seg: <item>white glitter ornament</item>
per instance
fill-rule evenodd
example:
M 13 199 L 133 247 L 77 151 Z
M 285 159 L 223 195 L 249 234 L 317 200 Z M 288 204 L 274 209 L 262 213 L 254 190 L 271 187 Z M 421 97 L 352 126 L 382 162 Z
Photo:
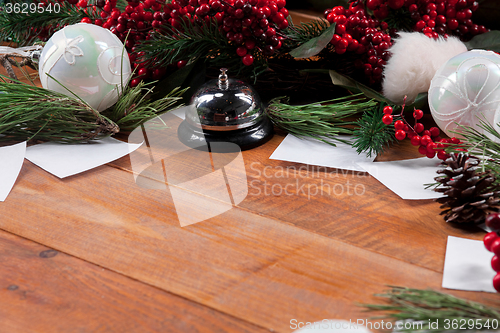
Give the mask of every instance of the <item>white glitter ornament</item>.
M 491 134 L 486 133 L 476 125 L 482 120 L 487 122 L 500 132 L 498 125 L 500 118 L 500 56 L 494 52 L 481 50 L 472 50 L 453 57 L 438 70 L 431 82 L 428 97 L 431 113 L 438 126 L 450 137 L 458 135 L 451 132 L 459 129 L 457 123 L 475 128 L 482 133 L 495 140 Z
M 69 96 L 73 96 L 64 86 L 73 92 L 98 111 L 102 111 L 116 103 L 122 90 L 122 84 L 127 84 L 131 71 L 130 61 L 121 41 L 112 33 L 108 30 L 92 24 L 78 23 L 64 28 L 56 32 L 49 40 L 44 47 L 39 60 L 39 73 L 42 86 L 47 89 L 65 94 Z M 50 78 L 47 74 L 58 80 L 61 84 Z

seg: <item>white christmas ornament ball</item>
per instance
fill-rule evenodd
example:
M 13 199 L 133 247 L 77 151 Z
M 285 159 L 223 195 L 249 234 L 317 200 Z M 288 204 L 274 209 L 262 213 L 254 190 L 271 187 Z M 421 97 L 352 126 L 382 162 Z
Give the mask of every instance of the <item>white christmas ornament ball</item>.
M 437 71 L 431 82 L 428 97 L 431 113 L 438 126 L 450 137 L 458 135 L 452 132 L 460 129 L 457 124 L 473 127 L 484 134 L 482 129 L 477 126 L 481 121 L 485 121 L 493 126 L 500 133 L 500 127 L 497 125 L 500 121 L 500 56 L 494 52 L 481 50 L 473 50 L 458 55 L 452 58 Z M 485 133 L 491 139 L 496 140 L 492 135 Z
M 65 94 L 74 97 L 65 87 L 70 90 L 98 111 L 102 111 L 116 103 L 122 90 L 122 83 L 126 85 L 131 74 L 131 68 L 129 59 L 122 42 L 112 33 L 108 30 L 93 24 L 79 23 L 64 28 L 56 32 L 49 40 L 44 47 L 39 60 L 39 74 L 42 86 L 47 89 Z M 58 83 L 50 77 L 60 82 Z

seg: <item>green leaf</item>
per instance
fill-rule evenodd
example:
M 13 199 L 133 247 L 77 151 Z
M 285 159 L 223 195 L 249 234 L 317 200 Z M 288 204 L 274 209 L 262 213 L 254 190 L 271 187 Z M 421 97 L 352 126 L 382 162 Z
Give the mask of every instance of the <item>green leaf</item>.
M 470 50 L 475 49 L 479 49 L 490 50 L 496 52 L 500 52 L 500 31 L 496 30 L 493 30 L 486 33 L 478 35 L 473 38 L 468 42 L 465 43 L 469 51 Z
M 295 58 L 308 58 L 316 55 L 324 49 L 328 44 L 331 40 L 335 32 L 336 23 L 332 23 L 320 36 L 313 38 L 300 46 L 289 52 L 289 54 Z
M 333 84 L 339 86 L 343 87 L 354 92 L 360 92 L 364 94 L 367 98 L 374 99 L 381 102 L 385 102 L 390 104 L 394 104 L 382 95 L 382 94 L 371 88 L 349 77 L 339 73 L 331 69 L 329 72 Z

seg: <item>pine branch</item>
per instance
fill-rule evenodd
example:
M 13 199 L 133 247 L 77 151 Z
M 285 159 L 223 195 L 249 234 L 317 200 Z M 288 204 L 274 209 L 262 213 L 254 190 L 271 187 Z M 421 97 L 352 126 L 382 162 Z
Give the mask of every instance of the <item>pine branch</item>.
M 355 141 L 352 146 L 357 150 L 358 154 L 365 153 L 367 157 L 380 154 L 385 150 L 383 149 L 395 141 L 394 127 L 386 125 L 382 122 L 383 110 L 385 103 L 380 103 L 379 105 L 365 112 L 362 117 L 358 120 L 357 124 L 359 127 L 354 132 Z
M 259 71 L 259 68 L 265 67 L 266 61 L 260 52 L 254 51 L 254 65 L 249 68 L 249 66 L 244 66 L 240 58 L 236 53 L 236 46 L 229 43 L 225 35 L 219 28 L 216 22 L 209 24 L 198 25 L 189 21 L 183 21 L 180 31 L 170 26 L 163 26 L 163 31 L 152 34 L 152 38 L 137 45 L 137 52 L 144 52 L 143 60 L 147 62 L 152 61 L 159 63 L 163 66 L 174 63 L 180 60 L 193 60 L 200 57 L 204 58 L 208 66 L 219 67 L 225 67 L 231 70 L 237 76 L 240 72 Z
M 330 140 L 346 141 L 337 138 L 338 134 L 353 134 L 353 127 L 356 123 L 347 119 L 377 105 L 374 101 L 365 99 L 361 94 L 357 95 L 349 96 L 302 106 L 294 106 L 281 102 L 282 98 L 278 98 L 271 101 L 267 111 L 268 116 L 276 126 L 294 135 L 301 137 L 311 137 L 335 146 Z
M 302 23 L 302 22 L 298 25 L 293 24 L 293 22 L 289 19 L 289 27 L 282 32 L 287 37 L 284 41 L 284 50 L 291 50 L 312 39 L 321 35 L 329 26 L 328 21 L 321 19 L 316 19 L 306 23 Z
M 414 325 L 409 329 L 404 329 L 401 331 L 422 332 L 448 332 L 456 328 L 451 326 L 454 320 L 460 325 L 460 320 L 465 320 L 467 325 L 474 323 L 472 329 L 475 331 L 493 329 L 497 329 L 500 319 L 499 309 L 488 307 L 482 304 L 457 298 L 453 296 L 431 290 L 427 290 L 413 289 L 401 287 L 391 287 L 392 289 L 385 293 L 376 296 L 387 298 L 391 305 L 381 305 L 363 304 L 362 306 L 369 310 L 390 312 L 382 318 L 389 318 L 398 321 L 412 322 L 421 324 Z M 490 324 L 490 327 L 484 327 L 487 320 Z M 492 321 L 496 321 L 496 327 L 491 325 Z M 479 328 L 478 320 L 484 326 Z M 437 326 L 429 325 L 437 322 Z M 448 322 L 451 327 L 446 327 Z M 472 328 L 466 326 L 467 330 Z
M 70 4 L 66 1 L 49 1 L 51 11 L 49 12 L 46 5 L 43 12 L 38 11 L 38 2 L 34 0 L 8 0 L 8 3 L 21 6 L 22 9 L 23 4 L 28 4 L 27 13 L 22 13 L 22 10 L 18 11 L 11 10 L 9 14 L 7 3 L 3 5 L 3 9 L 0 13 L 0 40 L 18 43 L 18 46 L 24 46 L 33 44 L 40 33 L 45 33 L 48 37 L 65 25 L 79 23 L 83 17 L 98 18 L 97 12 L 90 7 L 87 8 L 88 14 L 76 6 Z M 33 13 L 30 6 L 36 6 L 37 10 Z M 58 8 L 57 12 L 53 8 Z
M 71 142 L 96 139 L 116 133 L 120 130 L 117 125 L 106 117 L 100 114 L 78 99 L 17 81 L 13 83 L 8 83 L 9 78 L 0 76 L 0 114 L 0 135 L 0 140 L 30 140 L 32 139 Z
M 182 94 L 188 89 L 181 90 L 177 88 L 173 90 L 168 94 L 160 99 L 154 100 L 150 100 L 154 87 L 147 87 L 152 84 L 145 84 L 142 82 L 137 86 L 132 88 L 128 87 L 115 105 L 101 113 L 108 117 L 118 125 L 122 131 L 130 131 L 144 123 L 171 109 L 175 106 L 179 106 Z
M 148 88 L 144 82 L 133 88 L 127 88 L 114 106 L 100 113 L 77 97 L 69 97 L 63 94 L 20 82 L 8 83 L 9 78 L 4 76 L 0 75 L 0 117 L 0 140 L 37 140 L 67 142 L 85 141 L 98 139 L 118 133 L 120 130 L 129 131 L 171 109 L 177 104 L 185 90 L 175 89 L 167 95 L 157 100 L 150 99 L 154 87 Z
M 446 152 L 456 152 L 458 153 L 465 149 L 471 154 L 481 159 L 481 164 L 483 168 L 483 171 L 489 170 L 493 172 L 498 182 L 500 182 L 500 135 L 495 128 L 484 119 L 479 120 L 478 128 L 475 128 L 458 124 L 458 131 L 452 132 L 463 137 L 461 144 L 451 144 L 446 148 Z M 484 130 L 485 134 L 481 133 L 479 129 Z

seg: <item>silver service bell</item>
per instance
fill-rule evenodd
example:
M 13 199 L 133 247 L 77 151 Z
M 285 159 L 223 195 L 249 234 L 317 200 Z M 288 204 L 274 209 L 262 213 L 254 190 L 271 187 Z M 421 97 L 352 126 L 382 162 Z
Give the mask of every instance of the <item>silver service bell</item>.
M 181 141 L 185 144 L 194 148 L 205 142 L 229 142 L 237 144 L 243 150 L 253 148 L 263 143 L 272 137 L 273 127 L 265 112 L 265 107 L 258 94 L 253 88 L 242 81 L 228 78 L 227 69 L 222 68 L 218 80 L 212 80 L 201 86 L 193 96 L 189 108 L 187 108 L 185 120 L 179 127 L 178 134 Z

